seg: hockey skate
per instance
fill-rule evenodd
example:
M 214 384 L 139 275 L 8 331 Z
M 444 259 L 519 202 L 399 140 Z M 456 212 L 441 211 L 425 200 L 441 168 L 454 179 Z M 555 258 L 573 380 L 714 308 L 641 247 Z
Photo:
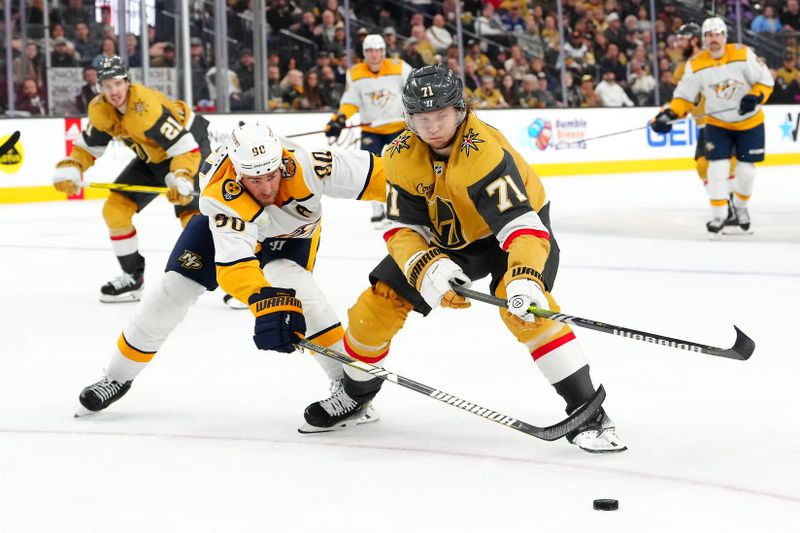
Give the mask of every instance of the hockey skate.
M 143 274 L 139 272 L 133 274 L 125 272 L 104 285 L 101 288 L 100 302 L 107 303 L 135 302 L 140 300 L 143 290 Z
M 124 383 L 120 383 L 105 376 L 99 381 L 83 389 L 79 396 L 79 401 L 81 405 L 75 413 L 75 418 L 84 416 L 98 412 L 106 408 L 126 394 L 131 387 L 132 381 L 128 381 Z
M 707 231 L 708 231 L 712 239 L 718 239 L 719 235 L 723 228 L 726 224 L 726 219 L 722 218 L 715 217 L 706 224 Z
M 343 379 L 331 382 L 331 396 L 327 399 L 309 405 L 304 412 L 305 424 L 298 429 L 299 433 L 306 434 L 328 432 L 352 426 L 365 424 L 377 421 L 379 418 L 378 414 L 371 405 L 371 400 L 377 392 L 368 395 L 368 399 L 359 397 L 361 401 L 354 400 L 344 390 Z
M 569 442 L 576 445 L 583 450 L 590 453 L 617 453 L 627 450 L 627 446 L 620 440 L 615 431 L 615 425 L 601 407 L 596 414 L 581 426 L 566 436 Z
M 746 207 L 733 207 L 733 224 L 726 224 L 726 226 L 732 226 L 734 231 L 726 231 L 725 233 L 730 235 L 743 234 L 752 234 L 750 227 L 751 223 L 749 213 Z

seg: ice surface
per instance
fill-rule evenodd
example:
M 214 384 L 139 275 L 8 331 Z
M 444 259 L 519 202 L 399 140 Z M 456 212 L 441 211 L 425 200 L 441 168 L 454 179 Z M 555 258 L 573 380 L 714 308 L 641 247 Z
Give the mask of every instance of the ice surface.
M 252 316 L 223 306 L 220 292 L 204 295 L 123 400 L 97 416 L 73 420 L 79 390 L 98 379 L 135 304 L 100 304 L 98 287 L 118 273 L 101 218 L 100 201 L 0 206 L 0 526 L 1 532 L 146 531 L 239 532 L 262 531 L 442 531 L 465 532 L 533 531 L 658 532 L 664 531 L 797 532 L 800 515 L 800 426 L 796 409 L 800 364 L 796 307 L 800 299 L 800 180 L 794 167 L 760 167 L 751 206 L 754 235 L 711 242 L 706 237 L 707 202 L 699 180 L 690 172 L 546 179 L 561 256 L 555 295 L 565 313 L 723 347 L 733 344 L 735 323 L 756 340 L 756 353 L 747 363 L 698 355 L 577 329 L 596 381 L 608 389 L 606 406 L 631 450 L 617 456 L 591 456 L 562 441 L 548 444 L 387 383 L 375 403 L 382 420 L 345 432 L 303 436 L 297 433 L 305 405 L 327 394 L 327 381 L 309 355 L 258 352 L 251 342 Z M 439 310 L 426 319 L 413 315 L 396 339 L 386 366 L 395 372 L 537 425 L 548 425 L 564 417 L 563 404 L 498 320 L 496 309 L 477 302 L 467 311 Z M 384 253 L 382 238 L 368 226 L 369 205 L 329 200 L 316 276 L 342 318 L 366 283 L 369 270 Z M 149 283 L 158 278 L 180 228 L 168 204 L 160 198 L 136 218 Z M 618 512 L 592 511 L 594 498 L 618 498 Z

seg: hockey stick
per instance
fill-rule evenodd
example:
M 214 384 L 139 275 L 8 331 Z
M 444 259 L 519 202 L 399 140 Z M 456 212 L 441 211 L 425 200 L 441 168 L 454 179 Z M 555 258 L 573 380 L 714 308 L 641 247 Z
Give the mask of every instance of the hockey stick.
M 20 137 L 20 131 L 14 131 L 4 143 L 0 147 L 0 157 L 9 151 L 10 151 L 13 146 L 17 143 Z
M 597 412 L 605 398 L 605 392 L 601 384 L 589 401 L 565 419 L 558 423 L 544 428 L 535 426 L 514 418 L 456 397 L 447 393 L 391 372 L 385 369 L 355 359 L 341 352 L 319 345 L 307 340 L 301 340 L 298 345 L 381 379 L 401 386 L 455 407 L 537 438 L 548 441 L 553 441 L 563 437 L 583 424 Z
M 642 130 L 649 128 L 652 123 L 652 121 L 645 125 L 634 128 L 582 139 L 565 142 L 569 145 L 581 143 L 619 135 Z M 705 113 L 691 117 L 696 120 L 701 119 L 714 114 L 737 110 L 739 108 L 737 107 L 723 109 L 712 113 Z M 685 117 L 676 119 L 669 122 L 670 125 L 686 120 L 690 117 L 688 115 Z
M 323 129 L 323 130 L 312 131 L 310 132 L 293 134 L 284 136 L 287 138 L 292 138 L 296 137 L 312 135 L 321 133 L 325 133 L 327 130 Z M 363 126 L 370 126 L 370 123 L 363 123 L 359 124 L 351 125 L 346 125 L 341 128 L 342 130 L 355 128 L 359 128 Z
M 83 187 L 100 188 L 104 189 L 146 193 L 157 194 L 167 193 L 170 189 L 167 187 L 163 187 L 118 183 L 81 182 Z M 192 191 L 190 196 L 199 197 L 200 193 L 196 191 Z
M 588 319 L 564 314 L 538 308 L 531 306 L 528 311 L 536 316 L 559 322 L 633 339 L 683 350 L 743 361 L 749 359 L 754 351 L 755 345 L 754 341 L 734 325 L 737 337 L 733 347 L 725 349 L 674 338 L 613 325 Z M 507 308 L 507 300 L 462 287 L 457 284 L 450 284 L 457 294 L 503 308 Z

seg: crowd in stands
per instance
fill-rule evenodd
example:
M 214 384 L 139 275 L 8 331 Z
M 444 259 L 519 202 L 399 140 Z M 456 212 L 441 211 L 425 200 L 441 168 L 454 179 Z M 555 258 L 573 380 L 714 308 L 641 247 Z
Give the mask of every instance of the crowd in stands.
M 461 0 L 462 24 L 465 31 L 463 73 L 468 96 L 477 108 L 610 107 L 655 105 L 656 88 L 662 103 L 669 100 L 675 88 L 673 71 L 684 59 L 675 33 L 688 20 L 682 7 L 692 7 L 700 14 L 706 6 L 702 0 L 660 0 L 653 25 L 648 0 L 563 0 L 564 38 L 560 39 L 555 1 L 505 0 Z M 369 33 L 381 33 L 387 44 L 387 56 L 401 58 L 413 67 L 442 62 L 459 72 L 459 50 L 455 29 L 457 0 L 351 0 L 351 13 L 346 12 L 340 0 L 270 0 L 266 2 L 268 33 L 267 78 L 270 110 L 331 110 L 337 108 L 349 66 L 345 18 L 350 20 L 354 61 L 362 60 L 361 40 Z M 95 2 L 70 0 L 50 9 L 48 50 L 43 50 L 44 40 L 34 29 L 44 27 L 41 2 L 32 2 L 22 14 L 17 10 L 12 21 L 13 83 L 16 109 L 35 115 L 47 114 L 45 54 L 49 54 L 51 68 L 81 68 L 85 84 L 75 98 L 75 107 L 82 113 L 96 92 L 96 67 L 102 58 L 117 54 L 118 34 L 109 8 L 95 9 Z M 797 0 L 760 3 L 738 0 L 743 24 L 757 34 L 776 37 L 784 48 L 781 64 L 770 65 L 777 85 L 771 103 L 800 103 L 800 77 L 797 66 L 800 13 Z M 252 38 L 253 19 L 252 1 L 229 0 L 228 33 L 232 43 L 227 76 L 231 111 L 254 110 L 255 63 Z M 192 0 L 190 52 L 194 101 L 204 110 L 213 109 L 217 88 L 213 49 L 213 3 Z M 177 67 L 173 19 L 157 16 L 156 24 L 148 29 L 150 67 Z M 129 67 L 142 66 L 142 52 L 136 35 L 128 34 L 125 40 Z M 0 53 L 0 111 L 7 103 L 5 53 Z M 736 9 L 736 0 L 716 0 L 717 9 L 730 20 Z M 29 30 L 27 42 L 20 37 L 20 20 L 24 15 Z M 658 79 L 653 75 L 653 38 L 656 42 Z

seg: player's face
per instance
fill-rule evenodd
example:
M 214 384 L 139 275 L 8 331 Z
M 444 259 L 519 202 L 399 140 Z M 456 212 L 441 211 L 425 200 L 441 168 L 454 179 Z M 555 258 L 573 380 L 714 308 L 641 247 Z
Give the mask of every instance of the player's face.
M 714 55 L 722 51 L 725 45 L 726 39 L 726 34 L 719 32 L 706 32 L 704 35 L 705 43 L 709 51 Z
M 121 78 L 113 78 L 109 79 L 106 79 L 101 82 L 101 88 L 108 101 L 116 108 L 123 108 L 126 106 L 128 95 L 129 82 L 125 79 Z
M 256 200 L 263 207 L 269 206 L 274 204 L 277 197 L 281 181 L 281 169 L 279 168 L 272 172 L 261 176 L 256 176 L 242 175 L 240 181 L 245 188 Z
M 460 111 L 454 107 L 449 107 L 444 109 L 423 113 L 413 114 L 413 126 L 415 131 L 423 141 L 435 150 L 440 150 L 446 148 L 450 143 L 459 125 Z
M 385 53 L 383 49 L 378 48 L 376 49 L 371 49 L 365 50 L 365 59 L 368 65 L 371 70 L 378 71 L 385 57 Z

